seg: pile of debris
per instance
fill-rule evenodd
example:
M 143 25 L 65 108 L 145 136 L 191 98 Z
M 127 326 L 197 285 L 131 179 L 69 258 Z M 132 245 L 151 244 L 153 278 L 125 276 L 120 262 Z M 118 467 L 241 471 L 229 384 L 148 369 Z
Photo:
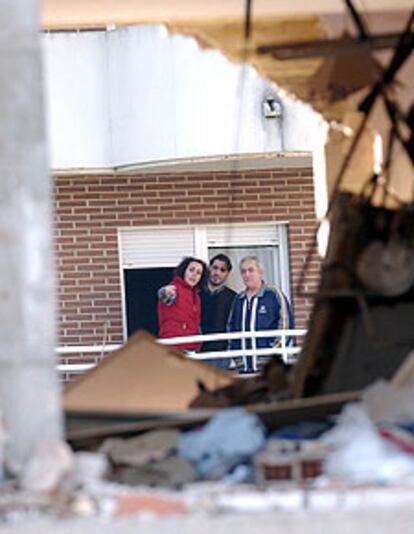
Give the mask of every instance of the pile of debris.
M 208 365 L 186 359 L 179 352 L 156 344 L 147 334 L 136 334 L 120 352 L 109 357 L 104 364 L 85 375 L 77 383 L 69 385 L 64 397 L 68 421 L 67 443 L 42 443 L 23 472 L 9 479 L 6 473 L 0 486 L 0 516 L 4 520 L 35 513 L 48 513 L 59 517 L 82 516 L 117 517 L 132 513 L 177 514 L 201 510 L 214 513 L 224 510 L 258 511 L 263 510 L 300 509 L 304 507 L 374 506 L 378 492 L 392 487 L 400 502 L 411 502 L 414 483 L 414 427 L 413 358 L 409 357 L 390 382 L 379 380 L 362 392 L 351 392 L 304 399 L 284 400 L 224 408 L 188 408 L 200 394 L 200 383 L 210 391 L 237 391 L 237 379 Z M 259 392 L 243 381 L 240 390 Z

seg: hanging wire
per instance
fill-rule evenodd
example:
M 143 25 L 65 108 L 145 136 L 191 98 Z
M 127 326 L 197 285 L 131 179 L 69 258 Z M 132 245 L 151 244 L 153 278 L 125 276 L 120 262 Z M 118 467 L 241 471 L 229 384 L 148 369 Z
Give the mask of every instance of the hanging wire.
M 252 21 L 252 0 L 246 0 L 244 22 L 244 33 L 242 50 L 241 55 L 242 62 L 239 72 L 236 94 L 237 98 L 238 108 L 236 113 L 237 117 L 236 128 L 236 134 L 234 147 L 234 151 L 237 155 L 240 152 L 243 115 L 246 82 L 248 69 L 250 68 L 247 63 L 248 56 L 249 44 L 251 38 L 252 28 L 251 19 Z M 236 160 L 233 170 L 237 170 L 238 165 Z
M 369 117 L 379 97 L 382 96 L 386 99 L 386 88 L 391 84 L 399 70 L 412 52 L 413 46 L 413 37 L 411 33 L 411 28 L 414 22 L 414 9 L 413 9 L 399 40 L 388 68 L 383 73 L 382 80 L 376 83 L 370 92 L 360 105 L 359 108 L 364 114 L 347 154 L 343 161 L 339 171 L 335 179 L 333 189 L 326 213 L 325 218 L 330 214 L 333 204 L 333 200 L 338 192 L 347 168 L 359 143 L 366 125 Z M 321 223 L 319 222 L 316 226 L 311 242 L 308 247 L 296 289 L 298 294 L 303 297 L 312 297 L 316 295 L 303 291 L 305 275 L 308 271 L 310 262 L 313 258 L 317 247 L 317 236 Z M 362 31 L 369 37 L 364 27 L 362 27 Z M 347 4 L 351 5 L 354 10 L 351 2 L 345 0 Z M 395 133 L 398 135 L 398 128 Z
M 229 215 L 231 215 L 234 202 L 234 183 L 232 183 L 233 178 L 232 173 L 237 174 L 240 170 L 240 161 L 242 141 L 243 125 L 245 102 L 247 75 L 248 71 L 251 67 L 247 63 L 250 42 L 252 31 L 252 18 L 253 0 L 246 0 L 245 5 L 243 28 L 243 38 L 241 56 L 241 64 L 239 68 L 236 91 L 236 129 L 233 147 L 233 153 L 234 157 L 230 161 L 230 180 L 231 186 L 228 201 Z M 230 237 L 232 233 L 232 223 L 229 221 L 226 232 L 228 237 L 227 241 L 231 243 Z
M 396 137 L 405 151 L 406 151 L 408 156 L 414 164 L 414 160 L 411 147 L 410 148 L 409 141 L 404 140 L 404 136 L 400 129 L 401 122 L 407 126 L 410 131 L 413 131 L 408 121 L 408 117 L 405 117 L 401 110 L 396 102 L 392 100 L 386 95 L 384 95 L 384 101 L 386 110 L 389 117 L 390 121 L 394 128 Z
M 364 20 L 355 8 L 351 0 L 344 0 L 347 7 L 356 26 L 358 30 L 360 40 L 365 41 L 369 39 L 369 35 L 367 29 L 366 29 Z
M 251 30 L 251 26 L 252 4 L 252 0 L 246 0 L 245 13 L 245 23 L 244 27 L 245 29 L 244 35 L 245 43 L 246 47 L 250 38 Z
M 389 191 L 391 179 L 391 166 L 394 152 L 395 142 L 397 134 L 396 130 L 396 126 L 397 125 L 393 124 L 390 129 L 389 133 L 385 159 L 382 170 L 383 178 L 384 176 L 383 193 L 383 197 L 382 202 L 384 206 L 385 204 Z

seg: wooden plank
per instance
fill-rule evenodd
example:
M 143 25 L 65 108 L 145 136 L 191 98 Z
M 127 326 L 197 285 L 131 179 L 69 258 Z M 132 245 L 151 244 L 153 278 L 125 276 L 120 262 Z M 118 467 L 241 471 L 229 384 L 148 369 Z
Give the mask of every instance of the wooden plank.
M 119 414 L 117 419 L 111 414 L 101 414 L 98 420 L 95 414 L 68 412 L 67 416 L 69 429 L 65 437 L 75 448 L 91 446 L 96 446 L 104 439 L 108 437 L 128 437 L 158 428 L 177 428 L 184 431 L 207 422 L 219 410 L 213 409 L 189 409 L 166 417 L 165 414 L 152 414 L 153 418 L 143 419 L 143 414 L 135 414 L 136 420 L 133 414 Z M 360 398 L 360 393 L 356 391 L 315 397 L 244 406 L 247 411 L 257 414 L 269 431 L 285 426 L 308 420 L 320 419 L 331 415 L 338 414 L 346 403 L 356 401 Z M 83 423 L 79 418 L 80 414 L 83 418 Z
M 288 60 L 301 58 L 322 57 L 344 55 L 366 52 L 383 49 L 394 48 L 398 43 L 401 36 L 397 33 L 388 33 L 370 36 L 368 40 L 362 41 L 356 38 L 349 36 L 336 39 L 316 40 L 301 42 L 291 42 L 283 44 L 272 44 L 259 46 L 256 50 L 258 54 L 270 54 L 275 58 L 279 60 Z

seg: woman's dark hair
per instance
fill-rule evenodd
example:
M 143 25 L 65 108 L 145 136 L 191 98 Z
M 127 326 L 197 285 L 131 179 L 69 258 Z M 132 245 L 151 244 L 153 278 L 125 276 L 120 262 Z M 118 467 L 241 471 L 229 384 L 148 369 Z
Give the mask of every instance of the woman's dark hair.
M 205 262 L 197 258 L 191 257 L 185 257 L 179 264 L 176 268 L 174 272 L 175 276 L 178 276 L 184 279 L 184 275 L 187 268 L 190 263 L 193 262 L 199 263 L 202 267 L 202 274 L 200 279 L 196 287 L 199 288 L 203 288 L 206 284 L 208 276 L 208 270 L 207 266 Z

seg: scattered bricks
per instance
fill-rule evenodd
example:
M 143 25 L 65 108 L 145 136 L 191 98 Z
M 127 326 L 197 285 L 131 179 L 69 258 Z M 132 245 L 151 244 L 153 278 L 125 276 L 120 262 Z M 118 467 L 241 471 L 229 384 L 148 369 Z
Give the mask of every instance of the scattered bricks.
M 187 506 L 184 501 L 154 494 L 129 494 L 119 496 L 115 505 L 114 516 L 119 517 L 135 514 L 144 513 L 151 513 L 155 515 L 165 516 L 170 515 L 182 514 L 188 511 Z
M 322 474 L 322 460 L 319 458 L 315 459 L 305 459 L 301 461 L 301 479 L 310 479 L 318 477 Z
M 269 441 L 265 449 L 255 457 L 255 461 L 257 476 L 257 483 L 262 484 L 283 480 L 301 482 L 315 478 L 322 474 L 322 464 L 327 452 L 324 444 L 318 441 L 308 441 L 275 439 Z
M 261 466 L 262 472 L 261 477 L 263 481 L 268 481 L 293 480 L 293 470 L 291 462 L 287 462 L 286 464 L 280 463 L 277 465 L 269 465 L 265 464 Z

